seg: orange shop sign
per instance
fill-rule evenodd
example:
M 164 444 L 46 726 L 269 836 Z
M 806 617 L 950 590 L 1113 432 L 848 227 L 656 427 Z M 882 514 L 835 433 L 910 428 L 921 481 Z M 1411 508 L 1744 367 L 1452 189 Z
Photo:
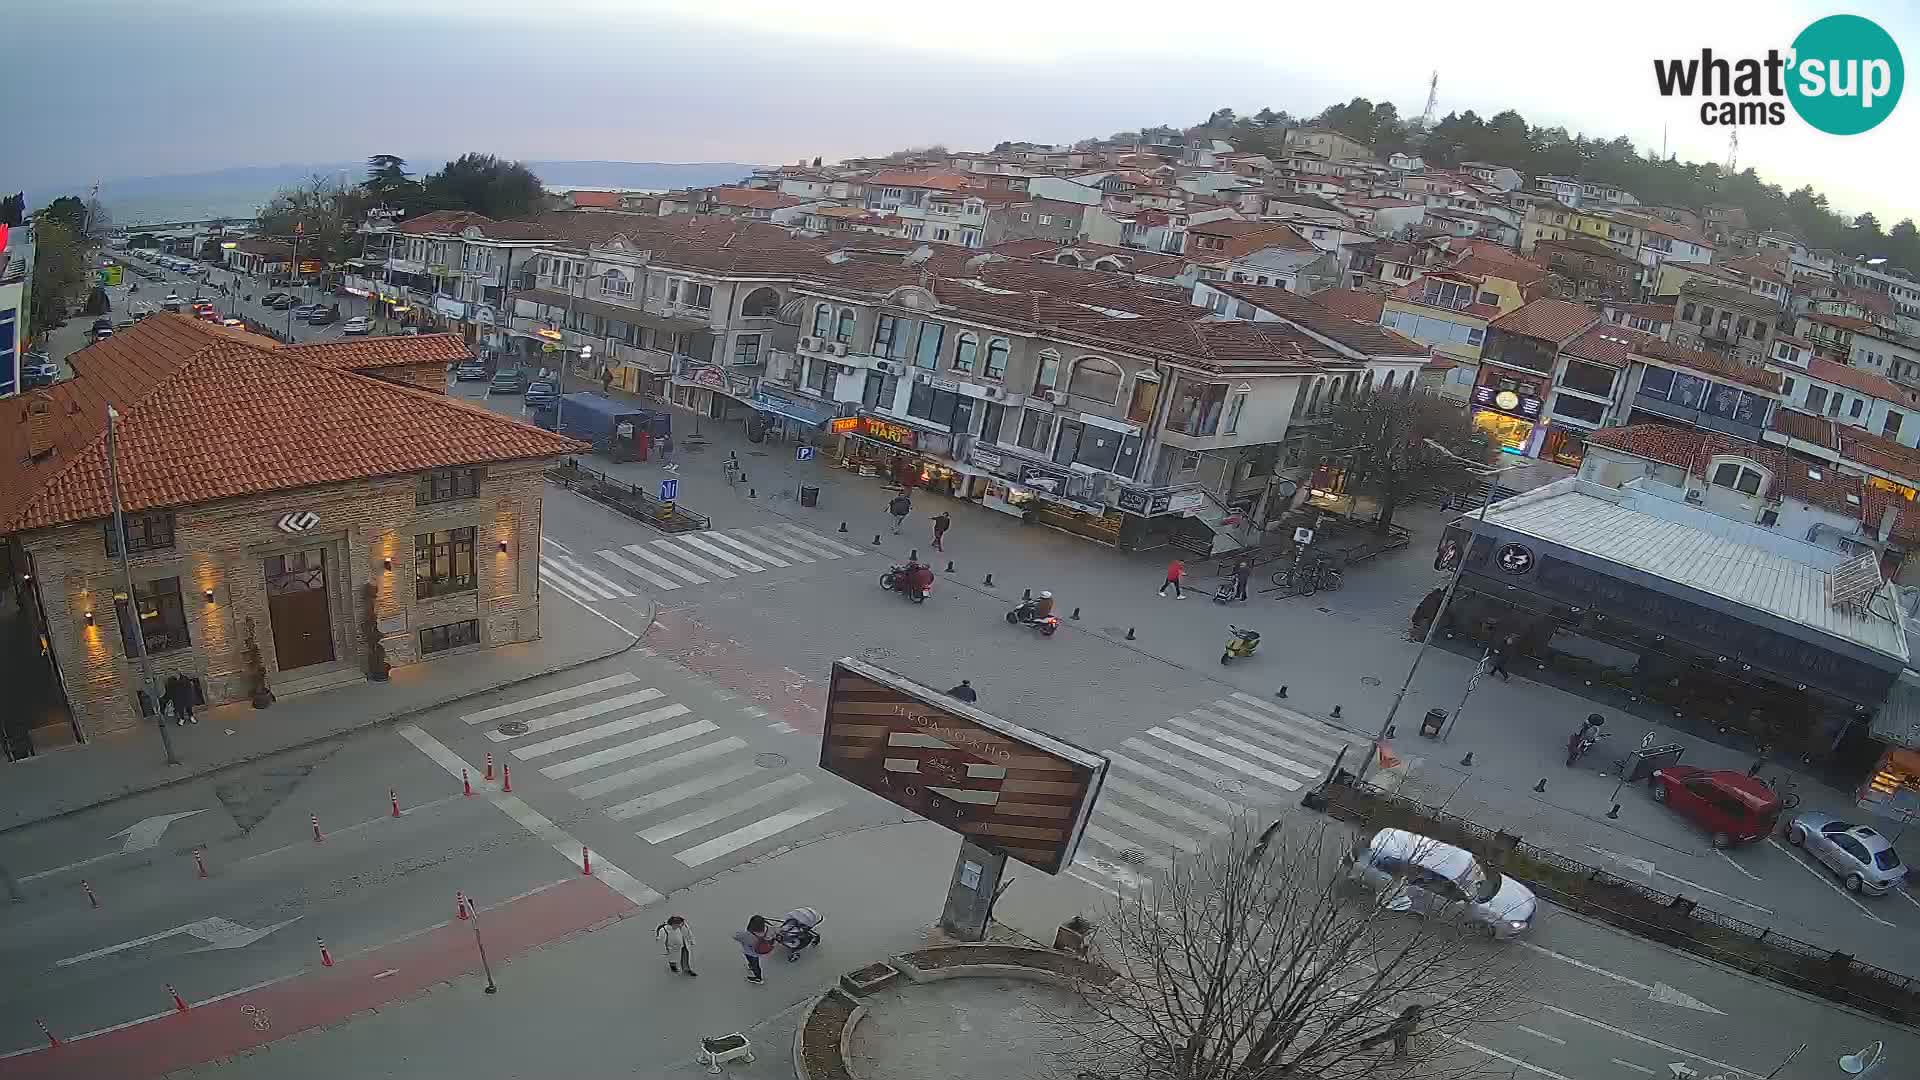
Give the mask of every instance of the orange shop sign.
M 827 433 L 837 435 L 857 432 L 860 426 L 860 417 L 842 417 L 829 420 Z
M 914 429 L 870 416 L 859 418 L 860 424 L 859 432 L 863 435 L 909 449 L 917 449 L 917 433 Z

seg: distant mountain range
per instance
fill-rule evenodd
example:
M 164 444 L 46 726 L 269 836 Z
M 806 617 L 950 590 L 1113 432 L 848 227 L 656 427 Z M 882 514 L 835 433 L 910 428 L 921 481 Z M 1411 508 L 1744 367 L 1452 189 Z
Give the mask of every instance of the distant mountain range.
M 365 177 L 365 162 L 298 163 L 231 168 L 194 173 L 125 178 L 101 182 L 99 195 L 116 221 L 125 224 L 204 217 L 250 215 L 282 188 L 299 184 L 317 175 L 352 183 Z M 755 166 L 736 162 L 668 163 L 664 162 L 577 161 L 526 161 L 548 188 L 597 188 L 664 189 L 734 183 L 748 175 Z M 90 183 L 28 192 L 28 206 L 39 206 L 62 194 L 85 193 Z M 441 167 L 443 161 L 409 160 L 409 167 L 418 177 Z

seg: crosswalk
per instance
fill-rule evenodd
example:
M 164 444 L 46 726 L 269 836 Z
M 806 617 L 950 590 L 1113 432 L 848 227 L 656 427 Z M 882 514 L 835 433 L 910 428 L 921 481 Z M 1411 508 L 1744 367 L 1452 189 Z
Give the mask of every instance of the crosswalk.
M 462 715 L 467 726 L 484 727 L 484 737 L 503 751 L 509 767 L 527 766 L 548 779 L 564 782 L 569 796 L 595 806 L 609 818 L 633 829 L 646 844 L 664 847 L 685 867 L 698 867 L 773 838 L 834 812 L 843 805 L 840 788 L 805 767 L 764 769 L 746 739 L 724 733 L 719 726 L 627 671 Z
M 1178 855 L 1195 853 L 1230 832 L 1240 815 L 1299 793 L 1325 776 L 1342 751 L 1363 745 L 1362 741 L 1306 715 L 1249 694 L 1237 692 L 1156 725 L 1108 750 L 1109 772 L 1088 823 L 1071 873 L 1108 890 L 1140 888 L 1153 872 L 1167 870 Z
M 830 562 L 864 554 L 860 549 L 827 538 L 796 524 L 782 524 L 681 534 L 594 552 L 591 557 L 568 552 L 547 541 L 540 558 L 542 583 L 583 604 L 639 596 L 642 589 L 669 591 L 821 562 Z

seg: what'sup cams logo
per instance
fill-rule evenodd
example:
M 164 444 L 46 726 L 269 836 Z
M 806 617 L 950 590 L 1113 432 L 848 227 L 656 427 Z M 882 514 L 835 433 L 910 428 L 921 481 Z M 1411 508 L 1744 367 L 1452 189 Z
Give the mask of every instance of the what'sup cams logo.
M 1702 98 L 1699 113 L 1702 124 L 1718 126 L 1776 126 L 1786 123 L 1786 105 L 1817 130 L 1833 135 L 1852 135 L 1871 130 L 1892 113 L 1905 85 L 1902 55 L 1890 35 L 1870 19 L 1853 15 L 1834 15 L 1813 22 L 1795 38 L 1788 52 L 1770 48 L 1764 57 L 1729 59 L 1703 47 L 1699 56 L 1653 60 L 1656 82 L 1661 96 Z

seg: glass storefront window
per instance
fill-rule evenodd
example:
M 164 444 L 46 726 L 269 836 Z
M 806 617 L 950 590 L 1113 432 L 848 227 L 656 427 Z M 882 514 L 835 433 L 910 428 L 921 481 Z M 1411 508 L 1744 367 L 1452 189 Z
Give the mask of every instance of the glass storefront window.
M 1481 410 L 1473 414 L 1472 421 L 1475 428 L 1485 433 L 1494 447 L 1504 453 L 1524 455 L 1533 432 L 1533 424 L 1526 420 L 1491 411 Z

